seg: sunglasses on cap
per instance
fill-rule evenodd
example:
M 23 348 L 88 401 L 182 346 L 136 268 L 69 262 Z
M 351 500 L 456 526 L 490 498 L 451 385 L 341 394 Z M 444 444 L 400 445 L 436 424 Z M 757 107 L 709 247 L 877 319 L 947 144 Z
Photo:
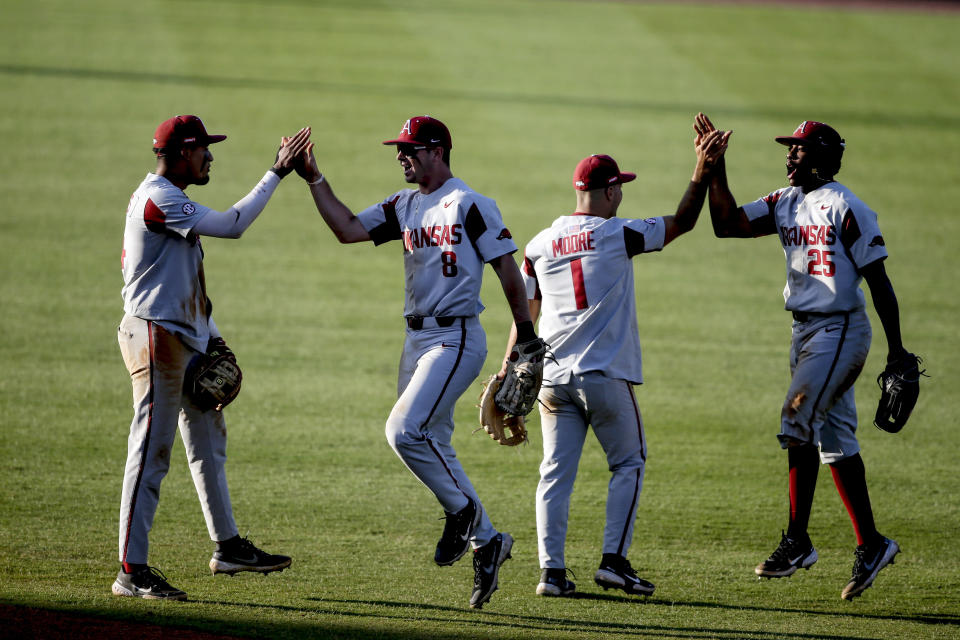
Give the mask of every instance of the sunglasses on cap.
M 408 143 L 401 143 L 396 145 L 398 152 L 407 157 L 414 157 L 421 150 L 429 149 L 430 147 L 423 145 L 416 145 Z

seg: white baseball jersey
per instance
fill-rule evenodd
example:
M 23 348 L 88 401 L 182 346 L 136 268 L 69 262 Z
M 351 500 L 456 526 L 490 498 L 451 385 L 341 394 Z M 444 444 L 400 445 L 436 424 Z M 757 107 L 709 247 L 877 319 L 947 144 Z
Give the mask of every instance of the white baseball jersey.
M 475 192 L 458 178 L 451 178 L 435 191 L 425 196 L 415 189 L 405 189 L 359 213 L 357 217 L 376 245 L 398 239 L 403 241 L 406 291 L 404 315 L 428 317 L 475 316 L 484 309 L 479 297 L 485 263 L 517 249 L 494 201 Z
M 189 199 L 184 192 L 164 177 L 149 173 L 132 195 L 127 208 L 121 264 L 124 280 L 122 291 L 124 310 L 128 315 L 155 322 L 180 336 L 190 346 L 199 351 L 205 351 L 209 336 L 205 286 L 201 273 L 203 254 L 199 236 L 191 230 L 210 209 Z
M 576 214 L 562 216 L 527 244 L 522 272 L 529 299 L 542 299 L 539 334 L 550 346 L 557 362 L 547 359 L 544 369 L 544 385 L 565 384 L 573 376 L 597 370 L 607 376 L 638 384 L 642 382 L 641 352 L 636 315 L 632 257 L 641 253 L 661 250 L 664 245 L 665 228 L 663 218 L 638 219 L 608 218 Z
M 785 252 L 787 281 L 784 290 L 786 310 L 823 313 L 852 311 L 865 308 L 865 299 L 860 287 L 860 268 L 888 256 L 877 222 L 877 214 L 869 208 L 846 187 L 838 182 L 831 182 L 806 194 L 798 187 L 782 188 L 742 207 L 750 221 L 770 217 L 775 225 Z

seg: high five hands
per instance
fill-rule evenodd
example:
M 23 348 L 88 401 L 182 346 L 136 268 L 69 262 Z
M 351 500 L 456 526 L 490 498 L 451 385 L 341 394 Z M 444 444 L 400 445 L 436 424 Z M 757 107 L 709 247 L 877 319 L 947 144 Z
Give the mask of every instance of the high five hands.
M 305 127 L 300 130 L 292 137 L 283 136 L 276 157 L 273 169 L 280 177 L 284 177 L 294 170 L 299 156 L 305 151 L 310 143 L 311 127 Z

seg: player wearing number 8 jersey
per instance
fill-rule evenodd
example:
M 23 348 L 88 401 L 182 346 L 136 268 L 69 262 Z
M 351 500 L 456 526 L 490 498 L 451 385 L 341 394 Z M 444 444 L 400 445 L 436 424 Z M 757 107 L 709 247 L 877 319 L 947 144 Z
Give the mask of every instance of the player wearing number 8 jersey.
M 511 255 L 517 249 L 494 201 L 477 193 L 452 174 L 449 164 L 451 140 L 447 126 L 432 117 L 424 116 L 407 119 L 398 137 L 383 143 L 395 146 L 405 180 L 418 188 L 400 191 L 355 215 L 336 198 L 317 166 L 310 147 L 299 170 L 309 184 L 319 213 L 342 243 L 373 241 L 376 246 L 393 240 L 401 241 L 404 257 L 406 338 L 400 365 L 397 401 L 386 423 L 387 441 L 413 474 L 432 491 L 446 513 L 446 525 L 433 557 L 439 566 L 452 565 L 473 546 L 475 580 L 469 606 L 480 609 L 497 588 L 499 567 L 510 555 L 512 536 L 495 530 L 451 444 L 455 403 L 478 375 L 486 357 L 486 337 L 477 317 L 484 308 L 479 297 L 484 266 L 489 263 L 497 274 L 524 341 L 536 339 L 526 303 L 521 275 Z
M 647 449 L 641 414 L 634 395 L 634 385 L 642 383 L 641 355 L 635 304 L 633 257 L 657 251 L 695 226 L 707 192 L 706 168 L 725 150 L 728 134 L 717 133 L 696 138 L 697 166 L 675 215 L 644 219 L 617 218 L 623 183 L 633 181 L 637 175 L 620 171 L 612 157 L 598 154 L 581 160 L 574 173 L 573 184 L 577 198 L 576 213 L 561 216 L 527 243 L 522 271 L 532 318 L 540 320 L 539 330 L 555 357 L 545 362 L 543 384 L 539 397 L 544 452 L 536 498 L 537 531 L 541 578 L 535 593 L 546 596 L 568 596 L 575 592 L 575 584 L 566 578 L 565 543 L 571 495 L 588 428 L 592 427 L 606 455 L 610 472 L 601 560 L 594 579 L 603 589 L 616 588 L 633 595 L 651 595 L 655 585 L 637 577 L 627 557 L 644 475 Z M 507 347 L 508 355 L 514 339 L 512 335 Z
M 738 208 L 728 186 L 722 162 L 714 174 L 710 189 L 711 218 L 717 237 L 753 237 L 778 234 L 786 256 L 785 308 L 792 313 L 791 382 L 781 413 L 780 444 L 788 453 L 789 525 L 774 553 L 754 570 L 759 577 L 787 577 L 800 568 L 809 568 L 819 559 L 807 531 L 819 465 L 829 463 L 836 486 L 851 518 L 858 543 L 852 575 L 840 597 L 852 600 L 872 584 L 880 570 L 892 562 L 899 549 L 897 542 L 880 534 L 876 529 L 856 433 L 857 419 L 853 385 L 865 363 L 872 337 L 860 283 L 866 279 L 888 343 L 888 361 L 899 360 L 906 352 L 901 342 L 898 302 L 884 267 L 887 251 L 877 223 L 877 215 L 834 177 L 839 170 L 845 142 L 833 128 L 820 122 L 805 121 L 789 136 L 776 137 L 776 141 L 788 147 L 786 166 L 789 186 Z M 697 121 L 698 131 L 705 134 L 715 130 L 709 119 L 701 114 Z

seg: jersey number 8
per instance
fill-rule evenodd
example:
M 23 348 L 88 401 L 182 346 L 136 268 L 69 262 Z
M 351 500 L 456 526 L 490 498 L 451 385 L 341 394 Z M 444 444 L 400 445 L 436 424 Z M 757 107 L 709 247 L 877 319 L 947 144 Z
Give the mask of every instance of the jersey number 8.
M 458 268 L 456 264 L 457 258 L 456 253 L 452 251 L 445 251 L 441 253 L 442 273 L 444 277 L 455 277 L 458 272 Z

